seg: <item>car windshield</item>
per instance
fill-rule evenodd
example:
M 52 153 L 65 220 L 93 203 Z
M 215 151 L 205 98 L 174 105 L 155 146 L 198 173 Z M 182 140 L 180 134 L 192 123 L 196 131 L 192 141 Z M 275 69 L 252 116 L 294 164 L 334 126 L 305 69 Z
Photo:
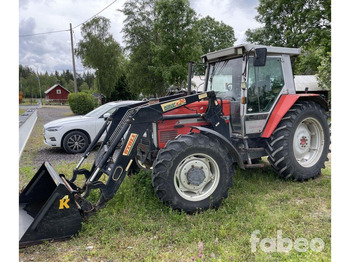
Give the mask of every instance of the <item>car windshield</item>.
M 109 103 L 105 104 L 97 108 L 85 115 L 85 116 L 90 117 L 99 117 L 103 115 L 103 114 L 107 112 L 111 109 L 115 107 L 115 104 L 112 104 Z
M 215 90 L 217 97 L 225 98 L 223 97 L 233 98 L 237 100 L 240 96 L 240 89 L 242 69 L 243 58 L 239 57 L 234 59 L 222 61 L 217 62 L 209 64 L 209 69 L 208 90 Z

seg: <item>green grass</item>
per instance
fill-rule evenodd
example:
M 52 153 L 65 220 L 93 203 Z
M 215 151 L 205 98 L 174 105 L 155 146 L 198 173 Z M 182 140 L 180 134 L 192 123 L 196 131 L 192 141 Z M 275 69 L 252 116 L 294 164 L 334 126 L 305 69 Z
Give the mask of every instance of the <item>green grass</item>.
M 20 104 L 21 105 L 36 105 L 38 103 L 39 99 L 37 98 L 32 98 L 34 99 L 29 98 L 25 98 L 24 100 L 23 98 Z
M 157 261 L 191 261 L 193 256 L 196 260 L 217 261 L 330 261 L 331 245 L 330 224 L 331 220 L 330 171 L 329 166 L 320 178 L 304 183 L 280 180 L 269 168 L 247 171 L 238 171 L 235 175 L 235 184 L 228 197 L 217 211 L 211 210 L 194 215 L 190 215 L 172 210 L 164 205 L 156 198 L 151 183 L 150 174 L 143 172 L 133 177 L 127 177 L 115 197 L 108 203 L 107 207 L 97 213 L 84 223 L 80 235 L 66 242 L 47 243 L 20 250 L 20 259 L 32 257 L 39 261 L 46 259 L 53 261 L 82 261 L 89 258 L 93 261 L 122 261 L 126 260 Z M 321 252 L 310 251 L 303 253 L 293 250 L 288 253 L 265 253 L 259 249 L 256 253 L 251 252 L 250 236 L 254 230 L 259 230 L 261 234 L 260 238 L 276 238 L 277 230 L 282 230 L 283 238 L 289 238 L 294 241 L 298 238 L 306 238 L 309 242 L 314 238 L 321 238 L 325 243 L 325 249 Z M 59 172 L 69 174 L 74 167 L 74 163 L 65 163 L 56 167 Z M 199 243 L 203 243 L 203 257 L 199 258 Z M 93 245 L 92 249 L 86 248 Z
M 26 110 L 24 109 L 19 109 L 19 115 L 20 115 L 26 112 Z
M 66 241 L 45 243 L 20 250 L 20 260 L 49 261 L 195 261 L 331 261 L 331 178 L 330 161 L 319 178 L 303 183 L 281 180 L 268 166 L 262 169 L 242 171 L 237 169 L 234 178 L 234 186 L 230 189 L 228 198 L 223 201 L 221 206 L 217 211 L 213 210 L 191 215 L 175 211 L 161 203 L 157 198 L 151 185 L 150 173 L 144 172 L 126 178 L 114 198 L 101 210 L 83 223 L 81 231 L 78 236 Z M 277 230 L 282 230 L 283 238 L 289 238 L 293 241 L 299 238 L 305 238 L 309 242 L 315 238 L 321 238 L 325 244 L 324 251 L 316 252 L 309 249 L 305 252 L 298 252 L 294 249 L 287 253 L 264 253 L 258 245 L 256 252 L 252 252 L 250 238 L 254 230 L 260 230 L 259 238 L 277 238 Z M 20 187 L 28 183 L 35 171 L 31 160 L 40 144 L 41 136 L 35 133 L 41 131 L 40 127 L 36 127 L 29 147 L 24 151 L 20 168 Z M 76 164 L 75 162 L 53 164 L 57 172 L 69 176 Z M 91 160 L 85 167 L 91 166 Z M 201 253 L 200 245 L 204 245 Z

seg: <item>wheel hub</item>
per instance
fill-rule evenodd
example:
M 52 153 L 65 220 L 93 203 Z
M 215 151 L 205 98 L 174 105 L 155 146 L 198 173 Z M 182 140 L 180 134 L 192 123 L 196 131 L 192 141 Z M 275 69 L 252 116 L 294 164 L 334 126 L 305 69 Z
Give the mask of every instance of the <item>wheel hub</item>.
M 322 153 L 324 142 L 324 134 L 321 126 L 319 122 L 315 119 L 310 117 L 303 120 L 296 129 L 294 136 L 293 149 L 296 159 L 301 166 L 305 167 L 309 167 L 313 165 L 317 162 L 320 157 Z
M 83 137 L 79 135 L 72 135 L 68 140 L 67 144 L 69 148 L 73 151 L 76 151 L 81 149 L 85 146 L 85 142 Z
M 308 138 L 304 136 L 303 136 L 300 141 L 300 146 L 302 147 L 306 147 L 308 144 Z
M 194 154 L 187 157 L 178 165 L 175 171 L 174 180 L 174 184 L 177 191 L 182 197 L 188 200 L 195 201 L 199 201 L 204 199 L 212 194 L 215 190 L 219 182 L 220 176 L 219 168 L 218 164 L 214 160 L 214 159 L 207 155 L 198 153 L 199 154 Z
M 204 171 L 203 172 L 203 167 L 198 167 L 192 166 L 190 170 L 188 171 L 187 175 L 187 179 L 189 184 L 194 184 L 192 185 L 198 186 L 201 184 L 202 184 L 206 177 Z
M 299 155 L 302 155 L 309 151 L 309 147 L 310 133 L 306 125 L 305 124 L 301 124 L 298 128 L 295 134 L 295 141 L 296 141 L 294 150 L 295 149 Z

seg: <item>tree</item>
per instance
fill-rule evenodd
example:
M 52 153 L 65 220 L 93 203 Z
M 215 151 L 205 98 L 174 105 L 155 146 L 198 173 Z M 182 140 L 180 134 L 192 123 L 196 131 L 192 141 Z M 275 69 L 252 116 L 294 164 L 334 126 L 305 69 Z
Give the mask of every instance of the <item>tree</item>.
M 226 48 L 231 47 L 237 39 L 235 38 L 234 31 L 232 27 L 222 22 L 219 22 L 209 16 L 205 16 L 207 17 L 202 18 L 197 21 L 197 25 L 199 29 L 200 35 L 199 42 L 202 48 L 203 54 Z
M 179 87 L 183 86 L 187 79 L 187 65 L 188 61 L 197 59 L 202 53 L 199 43 L 200 34 L 197 27 L 195 26 L 197 19 L 195 11 L 191 8 L 188 0 L 158 0 L 155 4 L 155 15 L 154 26 L 157 33 L 158 42 L 154 41 L 152 45 L 152 49 L 155 53 L 154 61 L 155 65 L 154 71 L 157 75 L 161 75 L 169 85 L 174 85 Z
M 86 81 L 87 85 L 88 83 L 89 89 L 93 89 L 94 79 L 94 74 L 89 72 L 88 70 L 88 72 L 84 72 L 83 75 L 83 77 L 82 77 L 85 83 Z
M 161 75 L 156 75 L 155 65 L 153 58 L 155 54 L 150 45 L 157 42 L 157 34 L 154 29 L 154 4 L 155 0 L 128 0 L 124 5 L 122 11 L 126 17 L 123 28 L 124 38 L 126 45 L 126 49 L 129 53 L 129 62 L 126 66 L 127 68 L 126 79 L 131 90 L 134 94 L 153 95 L 164 89 L 165 84 Z
M 298 56 L 295 60 L 294 65 L 294 73 L 298 75 L 313 75 L 317 73 L 318 71 L 318 67 L 320 64 L 324 55 L 324 49 L 323 47 L 319 47 L 317 48 L 303 48 L 302 53 L 302 54 Z
M 83 40 L 79 41 L 76 53 L 82 60 L 83 65 L 89 68 L 92 68 L 96 70 L 96 76 L 98 84 L 99 92 L 102 93 L 109 99 L 117 81 L 121 70 L 119 62 L 122 55 L 122 50 L 120 46 L 113 38 L 109 32 L 110 26 L 110 20 L 103 17 L 96 17 L 84 24 L 81 29 Z
M 256 20 L 264 25 L 263 27 L 255 29 L 249 29 L 246 31 L 247 41 L 253 43 L 258 44 L 291 47 L 302 47 L 302 54 L 295 60 L 295 73 L 300 74 L 315 74 L 317 71 L 323 57 L 327 56 L 327 53 L 331 51 L 331 0 L 260 0 L 257 10 L 259 14 L 256 16 Z
M 249 42 L 268 45 L 291 47 L 317 46 L 321 45 L 326 47 L 327 51 L 330 50 L 331 8 L 331 0 L 260 0 L 257 10 L 259 14 L 256 16 L 256 20 L 264 25 L 262 28 L 247 30 L 246 35 Z
M 111 96 L 112 100 L 129 100 L 136 99 L 137 97 L 136 95 L 131 92 L 129 90 L 125 75 L 122 75 L 117 81 L 115 90 L 113 91 Z
M 65 85 L 64 87 L 69 91 L 72 93 L 74 93 L 74 81 L 70 79 Z
M 87 83 L 85 82 L 84 82 L 79 86 L 79 90 L 80 92 L 83 91 L 88 91 L 89 89 L 89 87 Z
M 331 90 L 331 52 L 328 52 L 327 55 L 322 60 L 319 67 L 318 68 L 318 73 L 316 76 L 318 80 L 319 84 L 320 87 L 326 89 Z

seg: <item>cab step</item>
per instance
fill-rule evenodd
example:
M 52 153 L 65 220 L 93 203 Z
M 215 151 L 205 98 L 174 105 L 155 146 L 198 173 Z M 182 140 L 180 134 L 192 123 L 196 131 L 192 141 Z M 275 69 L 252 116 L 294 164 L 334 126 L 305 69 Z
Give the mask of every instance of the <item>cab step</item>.
M 250 169 L 255 168 L 264 168 L 265 166 L 266 165 L 262 163 L 259 163 L 255 164 L 246 164 L 245 167 L 246 168 Z

